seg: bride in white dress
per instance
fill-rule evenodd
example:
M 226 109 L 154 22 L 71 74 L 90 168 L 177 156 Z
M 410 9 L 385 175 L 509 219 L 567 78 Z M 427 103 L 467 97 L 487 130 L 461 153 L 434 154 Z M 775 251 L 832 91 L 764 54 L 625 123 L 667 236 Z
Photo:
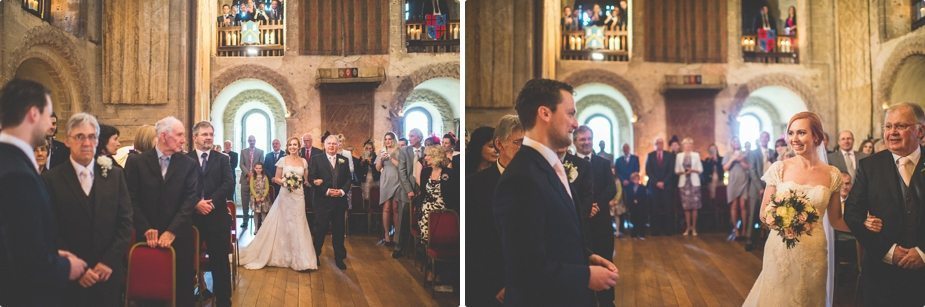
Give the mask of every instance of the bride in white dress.
M 246 269 L 260 269 L 266 266 L 287 267 L 297 271 L 317 269 L 317 259 L 313 244 L 312 237 L 306 218 L 304 194 L 301 187 L 290 192 L 287 188 L 283 187 L 280 191 L 259 231 L 251 243 L 240 251 L 240 262 Z M 292 137 L 287 142 L 287 155 L 278 161 L 276 165 L 277 169 L 276 176 L 272 179 L 276 184 L 281 184 L 283 174 L 293 172 L 303 177 L 303 182 L 307 182 L 307 163 L 298 154 L 300 143 L 298 138 Z
M 788 249 L 776 232 L 772 232 L 765 245 L 762 269 L 743 306 L 832 306 L 831 300 L 834 252 L 831 229 L 848 232 L 848 227 L 843 218 L 839 192 L 842 184 L 839 170 L 827 164 L 824 149 L 821 144 L 823 132 L 820 118 L 814 113 L 804 112 L 794 115 L 787 127 L 787 139 L 796 156 L 770 165 L 762 179 L 766 184 L 760 212 L 761 221 L 765 220 L 765 208 L 774 193 L 795 191 L 804 192 L 810 203 L 824 217 L 815 222 L 811 235 L 802 235 L 795 247 Z

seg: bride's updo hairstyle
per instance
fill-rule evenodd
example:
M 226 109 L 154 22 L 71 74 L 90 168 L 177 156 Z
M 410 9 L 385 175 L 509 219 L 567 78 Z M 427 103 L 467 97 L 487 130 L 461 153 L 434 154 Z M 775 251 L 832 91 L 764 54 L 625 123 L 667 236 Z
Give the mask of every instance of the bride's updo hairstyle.
M 815 146 L 819 146 L 822 142 L 824 133 L 822 124 L 821 120 L 817 114 L 810 112 L 801 112 L 794 115 L 790 120 L 787 126 L 787 131 L 789 131 L 792 124 L 794 122 L 801 119 L 807 119 L 809 122 L 814 142 L 813 142 Z

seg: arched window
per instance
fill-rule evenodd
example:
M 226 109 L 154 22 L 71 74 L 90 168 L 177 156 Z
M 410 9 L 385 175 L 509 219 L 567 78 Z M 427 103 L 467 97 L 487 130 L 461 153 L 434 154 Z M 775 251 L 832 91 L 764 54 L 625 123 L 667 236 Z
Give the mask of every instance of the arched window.
M 271 148 L 270 143 L 271 137 L 270 117 L 265 111 L 258 109 L 253 109 L 246 112 L 242 118 L 241 131 L 241 136 L 240 148 L 248 147 L 247 139 L 249 135 L 253 135 L 255 137 L 256 141 L 255 147 L 265 151 Z
M 761 132 L 767 130 L 763 122 L 755 113 L 747 113 L 739 116 L 737 120 L 739 124 L 739 129 L 738 133 L 740 142 L 744 145 L 745 142 L 751 142 L 753 150 L 756 146 L 756 142 Z
M 602 141 L 604 141 L 604 149 L 607 153 L 614 154 L 614 139 L 615 131 L 613 123 L 611 119 L 601 114 L 595 114 L 586 119 L 585 124 L 593 131 L 593 140 L 594 142 L 593 147 L 596 152 L 600 150 L 598 144 Z
M 431 127 L 433 127 L 433 120 L 431 115 L 424 107 L 414 107 L 404 112 L 404 131 L 403 136 L 407 137 L 410 131 L 415 128 L 420 129 L 425 137 L 431 135 L 432 131 Z

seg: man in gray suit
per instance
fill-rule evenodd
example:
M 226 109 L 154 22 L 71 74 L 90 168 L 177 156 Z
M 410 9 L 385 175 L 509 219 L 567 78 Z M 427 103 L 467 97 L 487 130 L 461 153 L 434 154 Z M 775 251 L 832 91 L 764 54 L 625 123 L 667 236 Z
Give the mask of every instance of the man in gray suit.
M 855 177 L 858 164 L 860 160 L 867 157 L 867 154 L 853 150 L 854 140 L 854 136 L 852 132 L 848 130 L 845 130 L 839 133 L 838 142 L 839 148 L 833 152 L 828 154 L 828 162 L 829 164 L 838 168 L 840 172 L 850 174 L 852 179 Z
M 396 249 L 393 253 L 393 258 L 401 257 L 403 253 L 403 248 L 410 233 L 409 228 L 413 221 L 407 221 L 408 214 L 406 213 L 418 191 L 418 185 L 414 171 L 414 163 L 423 157 L 423 147 L 421 143 L 423 139 L 423 134 L 420 130 L 415 128 L 410 131 L 408 137 L 410 142 L 409 146 L 400 148 L 398 158 L 399 180 L 402 192 L 398 194 L 400 198 L 399 212 L 398 235 Z
M 765 183 L 760 179 L 763 175 L 766 169 L 770 166 L 771 162 L 776 160 L 776 152 L 768 147 L 770 136 L 768 132 L 762 132 L 757 143 L 757 148 L 749 152 L 747 158 L 750 168 L 748 172 L 750 180 L 747 205 L 748 215 L 744 218 L 745 222 L 743 227 L 746 227 L 746 237 L 745 251 L 753 250 L 755 241 L 757 240 L 754 225 L 759 215 L 760 204 L 765 188 Z
M 241 150 L 239 157 L 240 161 L 240 167 L 242 175 L 240 181 L 241 187 L 242 213 L 243 215 L 241 227 L 246 229 L 248 224 L 250 199 L 249 180 L 253 174 L 251 172 L 253 169 L 255 163 L 263 161 L 264 153 L 262 149 L 255 148 L 256 140 L 253 135 L 248 135 L 248 147 Z

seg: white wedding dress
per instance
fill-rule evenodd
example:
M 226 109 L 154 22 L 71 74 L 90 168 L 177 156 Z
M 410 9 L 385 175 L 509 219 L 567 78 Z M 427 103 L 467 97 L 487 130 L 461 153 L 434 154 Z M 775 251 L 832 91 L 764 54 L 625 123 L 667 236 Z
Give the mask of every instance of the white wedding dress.
M 283 187 L 268 213 L 265 220 L 251 243 L 240 251 L 240 264 L 249 269 L 260 269 L 265 266 L 286 267 L 299 271 L 311 269 L 317 269 L 317 260 L 310 230 L 306 219 L 304 194 L 301 188 L 290 192 L 287 188 Z M 284 164 L 287 159 L 283 158 L 278 161 L 276 167 L 282 167 L 284 174 L 293 172 L 301 176 L 306 172 L 306 163 L 303 158 L 301 167 Z
M 771 232 L 765 245 L 762 270 L 746 299 L 742 306 L 831 306 L 830 291 L 830 258 L 829 250 L 832 248 L 827 237 L 827 232 L 832 227 L 825 225 L 828 217 L 825 213 L 832 193 L 839 190 L 841 185 L 841 177 L 837 168 L 830 166 L 830 186 L 798 184 L 792 181 L 780 182 L 784 171 L 783 162 L 774 162 L 761 179 L 769 186 L 776 186 L 776 193 L 791 191 L 803 192 L 821 217 L 814 225 L 811 235 L 803 235 L 792 249 L 788 249 L 776 231 Z

